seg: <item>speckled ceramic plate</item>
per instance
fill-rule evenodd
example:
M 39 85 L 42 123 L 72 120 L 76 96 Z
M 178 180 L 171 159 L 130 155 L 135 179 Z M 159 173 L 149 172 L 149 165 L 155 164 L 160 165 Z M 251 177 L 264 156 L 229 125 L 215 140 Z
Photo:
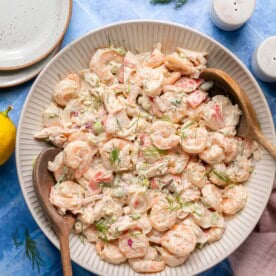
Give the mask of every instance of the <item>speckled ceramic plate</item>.
M 38 62 L 25 68 L 15 70 L 3 71 L 0 70 L 0 88 L 5 88 L 10 87 L 21 84 L 35 77 L 46 65 L 54 56 L 58 51 L 60 47 L 60 45 L 58 45 L 50 54 Z
M 68 26 L 70 20 L 72 8 L 72 0 L 0 0 L 0 70 L 12 70 L 24 68 L 39 61 L 45 57 L 58 46 L 59 42 L 61 41 Z
M 275 132 L 271 114 L 264 96 L 256 81 L 247 68 L 230 51 L 214 40 L 194 30 L 175 24 L 157 21 L 130 21 L 111 25 L 96 30 L 73 42 L 60 52 L 45 68 L 35 82 L 24 105 L 20 120 L 17 134 L 16 153 L 17 169 L 22 191 L 28 206 L 34 218 L 47 237 L 59 248 L 58 240 L 43 212 L 35 194 L 32 181 L 32 161 L 47 145 L 33 139 L 33 135 L 42 128 L 42 111 L 51 103 L 51 94 L 56 83 L 70 72 L 77 72 L 83 68 L 88 68 L 89 60 L 97 48 L 108 46 L 110 41 L 116 46 L 122 46 L 133 51 L 149 51 L 154 43 L 161 41 L 165 52 L 171 52 L 178 46 L 194 50 L 209 52 L 209 66 L 219 68 L 226 71 L 238 82 L 248 95 L 256 111 L 264 135 L 275 144 Z M 246 184 L 249 192 L 249 197 L 245 208 L 231 220 L 227 224 L 226 230 L 221 240 L 206 246 L 202 249 L 194 252 L 183 265 L 175 268 L 169 268 L 157 275 L 192 275 L 200 273 L 221 261 L 234 251 L 247 237 L 256 225 L 266 205 L 271 192 L 275 173 L 275 162 L 265 151 L 261 160 L 257 165 L 255 170 Z M 72 260 L 92 272 L 102 275 L 135 275 L 134 271 L 126 264 L 114 265 L 104 262 L 97 256 L 93 244 L 87 243 L 83 244 L 75 234 L 70 235 L 70 249 Z

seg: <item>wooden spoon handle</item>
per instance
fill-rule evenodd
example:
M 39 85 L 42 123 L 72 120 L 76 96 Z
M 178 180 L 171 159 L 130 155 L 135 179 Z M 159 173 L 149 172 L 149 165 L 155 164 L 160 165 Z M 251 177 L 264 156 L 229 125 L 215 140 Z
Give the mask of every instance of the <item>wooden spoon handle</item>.
M 276 147 L 273 146 L 265 137 L 260 130 L 256 128 L 254 131 L 256 141 L 260 144 L 266 149 L 268 153 L 270 153 L 273 158 L 276 159 Z
M 69 234 L 60 234 L 59 238 L 60 244 L 61 257 L 62 261 L 63 272 L 63 276 L 72 276 L 72 270 L 70 254 L 69 243 Z

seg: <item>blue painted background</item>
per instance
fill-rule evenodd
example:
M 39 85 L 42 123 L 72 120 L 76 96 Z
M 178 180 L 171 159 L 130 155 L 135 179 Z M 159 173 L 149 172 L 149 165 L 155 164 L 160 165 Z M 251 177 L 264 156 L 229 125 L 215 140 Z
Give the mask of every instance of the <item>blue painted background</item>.
M 167 20 L 180 23 L 194 28 L 216 39 L 232 51 L 250 68 L 250 62 L 253 51 L 260 42 L 267 37 L 276 34 L 276 0 L 257 0 L 257 5 L 253 16 L 245 26 L 235 32 L 224 32 L 215 27 L 210 20 L 208 12 L 209 10 L 210 0 L 190 0 L 179 10 L 174 10 L 174 4 L 162 5 L 151 5 L 148 0 L 74 0 L 72 18 L 63 42 L 62 47 L 66 46 L 71 41 L 96 28 L 113 22 L 130 19 L 156 19 Z M 43 234 L 34 221 L 24 201 L 17 177 L 14 154 L 6 164 L 0 167 L 0 275 L 25 275 L 58 275 L 62 273 L 59 253 Z M 23 104 L 33 82 L 33 80 L 17 87 L 6 89 L 0 89 L 0 110 L 4 109 L 11 104 L 15 107 L 10 114 L 11 119 L 17 124 L 19 119 Z M 25 255 L 25 249 L 23 245 L 16 248 L 11 235 L 18 229 L 18 239 L 23 240 L 25 229 L 30 232 L 31 238 L 35 240 L 44 263 L 39 272 L 32 265 L 30 261 Z M 266 84 L 259 81 L 273 114 L 274 122 L 276 122 L 276 84 Z M 231 275 L 231 268 L 226 260 L 203 275 Z M 73 264 L 74 275 L 92 275 L 77 265 Z

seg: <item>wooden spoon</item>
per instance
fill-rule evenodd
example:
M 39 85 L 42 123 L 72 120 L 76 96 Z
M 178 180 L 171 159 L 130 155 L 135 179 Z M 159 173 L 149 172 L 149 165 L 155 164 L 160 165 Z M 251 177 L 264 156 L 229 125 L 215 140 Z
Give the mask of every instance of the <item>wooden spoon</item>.
M 208 80 L 214 80 L 215 84 L 214 88 L 209 92 L 212 96 L 220 94 L 225 94 L 235 103 L 237 103 L 242 111 L 242 114 L 238 128 L 238 135 L 242 137 L 257 141 L 260 145 L 261 144 L 274 159 L 276 158 L 276 149 L 266 138 L 262 133 L 258 119 L 254 109 L 247 95 L 233 78 L 231 77 L 225 72 L 221 70 L 212 68 L 205 68 L 200 75 L 203 79 Z
M 73 215 L 67 214 L 63 216 L 58 213 L 56 208 L 49 202 L 49 196 L 51 188 L 56 182 L 55 181 L 52 173 L 48 169 L 48 161 L 52 161 L 55 157 L 61 150 L 56 148 L 51 147 L 43 150 L 37 158 L 33 171 L 33 182 L 40 204 L 51 223 L 53 228 L 59 239 L 62 262 L 63 271 L 63 275 L 68 276 L 72 276 L 72 271 L 70 255 L 69 244 L 69 235 L 75 221 L 75 217 Z

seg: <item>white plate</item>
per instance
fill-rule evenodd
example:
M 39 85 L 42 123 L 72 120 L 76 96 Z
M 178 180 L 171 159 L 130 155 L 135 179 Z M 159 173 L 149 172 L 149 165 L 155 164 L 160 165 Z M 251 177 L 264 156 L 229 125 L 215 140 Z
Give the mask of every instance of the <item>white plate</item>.
M 61 46 L 57 46 L 48 56 L 36 63 L 28 67 L 16 70 L 6 71 L 0 71 L 0 88 L 5 88 L 10 87 L 21 84 L 31 79 L 37 75 L 46 65 L 54 56 L 58 51 L 60 47 Z
M 200 51 L 205 51 L 209 53 L 209 66 L 224 70 L 235 78 L 248 95 L 258 116 L 264 135 L 275 144 L 275 132 L 271 114 L 264 96 L 259 86 L 247 68 L 230 51 L 214 40 L 194 30 L 175 24 L 157 21 L 129 21 L 111 25 L 94 31 L 75 41 L 60 52 L 45 68 L 35 82 L 29 94 L 22 111 L 17 134 L 16 153 L 17 169 L 23 194 L 30 210 L 34 218 L 47 237 L 58 247 L 58 240 L 43 212 L 37 199 L 32 182 L 32 161 L 47 145 L 33 139 L 33 135 L 42 128 L 42 119 L 41 114 L 51 101 L 51 94 L 56 83 L 70 72 L 75 72 L 88 67 L 89 60 L 97 48 L 108 46 L 110 41 L 116 46 L 122 46 L 133 51 L 137 49 L 141 51 L 149 51 L 154 43 L 161 41 L 166 52 L 172 51 L 178 46 Z M 271 192 L 275 173 L 275 162 L 265 151 L 261 160 L 257 165 L 255 171 L 246 185 L 249 192 L 249 197 L 245 208 L 227 224 L 226 230 L 221 240 L 192 253 L 186 263 L 181 266 L 174 268 L 167 267 L 160 275 L 192 275 L 197 274 L 211 267 L 221 261 L 234 251 L 247 237 L 256 225 L 266 205 Z M 70 239 L 70 249 L 72 260 L 92 272 L 102 275 L 135 275 L 134 271 L 127 265 L 112 265 L 101 260 L 96 254 L 93 245 L 88 243 L 83 244 L 76 235 L 71 234 Z
M 63 37 L 70 21 L 72 6 L 72 0 L 1 0 L 0 5 L 0 70 L 11 70 L 23 68 L 35 63 L 47 56 L 59 43 Z

